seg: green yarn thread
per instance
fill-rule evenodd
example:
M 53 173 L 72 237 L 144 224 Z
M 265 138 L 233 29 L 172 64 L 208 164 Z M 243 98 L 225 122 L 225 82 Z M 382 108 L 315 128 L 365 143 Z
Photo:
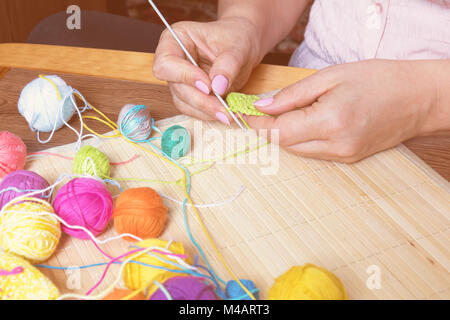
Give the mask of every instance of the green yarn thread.
M 269 116 L 255 108 L 254 103 L 260 99 L 260 97 L 253 95 L 248 95 L 240 93 L 233 92 L 227 96 L 226 100 L 232 112 L 239 112 L 246 115 L 257 116 Z
M 96 148 L 92 146 L 86 145 L 81 148 L 77 153 L 74 158 L 73 163 L 73 174 L 81 176 L 81 175 L 88 174 L 92 176 L 96 176 L 103 179 L 110 179 L 110 162 L 107 156 Z
M 176 160 L 185 156 L 188 152 L 190 148 L 191 144 L 191 138 L 188 130 L 178 124 L 167 129 L 164 133 L 161 140 L 161 148 L 163 153 L 173 159 Z

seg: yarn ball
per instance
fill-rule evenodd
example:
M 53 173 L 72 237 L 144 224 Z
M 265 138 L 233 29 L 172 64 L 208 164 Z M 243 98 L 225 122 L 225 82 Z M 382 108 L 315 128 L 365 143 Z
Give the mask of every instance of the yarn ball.
M 48 203 L 42 200 L 34 198 L 27 198 L 17 203 L 14 202 L 4 207 L 0 216 L 0 246 L 5 252 L 10 252 L 34 262 L 41 262 L 47 260 L 55 251 L 61 236 L 60 224 L 56 218 L 50 215 L 43 213 L 54 213 L 52 206 Z
M 71 119 L 75 112 L 75 107 L 71 98 L 73 91 L 71 87 L 67 85 L 63 79 L 55 75 L 44 76 L 47 79 L 39 78 L 35 79 L 25 86 L 21 93 L 18 103 L 18 108 L 19 112 L 26 120 L 33 131 L 48 132 L 59 129 L 64 125 L 64 121 L 67 122 Z M 60 95 L 58 95 L 58 90 Z
M 167 209 L 164 205 L 160 196 L 156 191 L 150 188 L 136 188 L 124 191 L 116 200 L 115 208 L 113 212 L 114 224 L 116 230 L 119 234 L 128 233 L 135 235 L 143 239 L 159 237 L 163 233 L 166 221 L 167 213 Z M 131 241 L 136 241 L 127 237 L 126 240 Z
M 49 187 L 49 183 L 42 177 L 38 174 L 31 171 L 22 170 L 9 173 L 0 183 L 0 209 L 10 201 L 20 196 L 23 196 L 24 194 L 32 192 L 32 190 L 41 190 L 45 189 Z M 44 193 L 38 194 L 32 196 L 36 198 L 45 199 Z M 9 188 L 15 188 L 24 192 L 18 192 L 13 190 L 5 191 Z
M 180 273 L 144 266 L 136 263 L 127 263 L 124 269 L 123 278 L 125 284 L 128 289 L 133 290 L 141 289 L 148 286 L 148 295 L 150 296 L 159 288 L 152 282 L 157 281 L 162 284 L 169 278 L 180 275 Z M 141 242 L 137 243 L 136 247 L 143 248 L 157 247 L 162 249 L 166 248 L 171 252 L 175 254 L 184 255 L 185 251 L 183 245 L 177 242 L 171 242 L 170 246 L 168 241 L 157 239 L 148 239 Z M 176 269 L 176 267 L 166 262 L 159 260 L 152 254 L 167 260 L 174 261 L 172 256 L 150 251 L 152 255 L 144 253 L 132 259 L 146 264 L 172 269 Z M 133 247 L 129 250 L 131 251 L 137 249 Z M 184 261 L 188 262 L 188 258 L 184 259 Z M 138 254 L 136 252 L 133 256 Z
M 54 207 L 57 214 L 68 224 L 72 226 L 81 226 L 87 229 L 96 237 L 103 232 L 107 226 L 111 218 L 113 209 L 113 200 L 109 192 L 103 183 L 91 178 L 77 178 L 71 180 L 58 191 L 54 201 Z M 62 230 L 66 233 L 80 239 L 90 239 L 89 235 L 85 231 L 67 227 L 63 225 Z
M 0 179 L 6 175 L 17 170 L 20 170 L 24 168 L 26 161 L 27 153 L 27 149 L 25 144 L 20 138 L 13 134 L 7 131 L 0 131 Z
M 214 292 L 214 288 L 203 279 L 198 277 L 188 276 L 186 277 L 175 277 L 171 278 L 164 282 L 163 286 L 167 291 L 173 300 L 217 300 L 217 297 Z M 168 300 L 168 298 L 164 292 L 160 288 L 153 293 L 150 300 Z
M 112 292 L 102 299 L 103 300 L 120 300 L 125 297 L 130 296 L 128 295 L 132 294 L 132 291 L 125 289 L 114 289 Z M 137 295 L 129 299 L 130 300 L 147 300 L 145 296 L 141 293 L 138 293 Z
M 111 171 L 110 162 L 107 156 L 96 148 L 92 146 L 86 145 L 81 148 L 76 154 L 73 161 L 73 174 L 79 176 L 88 175 L 101 178 L 106 179 L 110 178 Z
M 229 299 L 234 300 L 252 300 L 252 298 L 248 295 L 237 281 L 233 280 L 227 282 L 226 287 L 226 294 Z M 240 281 L 244 287 L 248 289 L 256 299 L 259 299 L 259 291 L 251 280 L 240 279 Z
M 268 293 L 268 300 L 347 300 L 348 298 L 345 288 L 340 279 L 330 272 L 311 264 L 306 264 L 303 266 L 295 266 L 288 270 L 287 272 L 276 279 L 274 284 L 270 289 Z
M 166 130 L 163 135 L 161 139 L 161 148 L 164 154 L 171 158 L 176 160 L 184 156 L 189 152 L 191 144 L 191 138 L 188 130 L 181 126 L 175 125 Z
M 0 275 L 0 300 L 54 300 L 58 298 L 59 292 L 56 286 L 36 268 L 27 261 L 15 255 L 4 252 L 0 252 L 0 271 L 11 272 L 9 275 Z
M 261 99 L 261 98 L 255 95 L 248 95 L 236 92 L 232 92 L 227 95 L 226 100 L 231 111 L 235 113 L 241 113 L 246 115 L 257 116 L 270 116 L 262 112 L 257 109 L 254 105 L 255 102 Z
M 119 115 L 118 120 L 118 126 L 121 133 L 125 136 L 130 139 L 134 141 L 143 141 L 149 138 L 151 134 L 152 128 L 152 120 L 149 109 L 143 105 L 138 105 L 126 104 L 122 109 Z

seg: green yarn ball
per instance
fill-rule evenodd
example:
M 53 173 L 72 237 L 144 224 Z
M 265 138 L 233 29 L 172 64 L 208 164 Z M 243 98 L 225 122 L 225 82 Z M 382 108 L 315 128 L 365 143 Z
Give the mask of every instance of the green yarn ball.
M 73 174 L 79 176 L 86 175 L 95 176 L 104 179 L 110 178 L 110 162 L 107 156 L 96 148 L 92 146 L 86 145 L 81 148 L 77 153 L 74 158 L 73 163 Z
M 188 130 L 183 127 L 179 125 L 175 125 L 166 130 L 163 135 L 161 141 L 161 148 L 163 153 L 171 158 L 176 160 L 186 155 L 189 151 L 191 144 L 191 138 Z

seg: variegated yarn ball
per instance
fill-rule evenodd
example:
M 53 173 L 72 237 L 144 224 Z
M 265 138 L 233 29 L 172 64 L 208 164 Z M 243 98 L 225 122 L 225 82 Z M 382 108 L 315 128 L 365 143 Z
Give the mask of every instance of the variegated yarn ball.
M 127 138 L 133 141 L 137 142 L 144 141 L 150 137 L 152 130 L 152 120 L 150 112 L 148 108 L 144 105 L 138 105 L 126 104 L 122 109 L 119 115 L 118 120 L 118 127 L 121 133 Z

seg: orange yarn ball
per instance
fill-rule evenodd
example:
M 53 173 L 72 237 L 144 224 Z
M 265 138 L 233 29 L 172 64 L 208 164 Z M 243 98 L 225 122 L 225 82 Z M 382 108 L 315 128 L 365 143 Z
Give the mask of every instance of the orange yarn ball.
M 102 299 L 103 300 L 120 300 L 125 297 L 131 294 L 133 292 L 127 289 L 113 289 L 115 290 Z M 130 299 L 128 300 L 147 300 L 145 296 L 141 293 L 138 294 Z
M 150 188 L 137 188 L 133 189 L 129 189 L 124 192 L 117 198 L 113 215 L 115 229 L 119 234 L 128 233 L 135 235 L 143 239 L 153 238 L 157 238 L 163 233 L 166 221 L 167 213 L 167 209 L 163 204 L 162 199 L 156 191 Z M 136 241 L 127 237 L 126 240 L 131 241 Z

